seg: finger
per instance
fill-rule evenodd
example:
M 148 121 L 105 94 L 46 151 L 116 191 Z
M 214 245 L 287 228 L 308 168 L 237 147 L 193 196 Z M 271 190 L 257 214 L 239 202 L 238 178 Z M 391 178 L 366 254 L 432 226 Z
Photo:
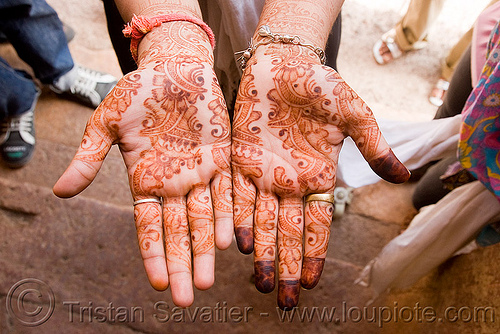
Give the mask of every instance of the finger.
M 213 180 L 211 184 L 211 188 L 213 199 L 213 203 L 215 223 L 215 244 L 220 249 L 227 249 L 231 244 L 234 231 L 233 226 L 233 212 L 232 189 L 231 177 L 227 174 L 218 174 Z
M 337 102 L 328 104 L 334 116 L 332 119 L 334 125 L 342 129 L 345 135 L 349 135 L 356 143 L 359 149 L 373 170 L 381 177 L 389 182 L 400 183 L 405 182 L 410 177 L 410 173 L 406 167 L 398 160 L 383 137 L 371 110 L 363 100 L 340 76 L 337 72 L 331 69 L 325 78 L 329 82 L 333 85 L 332 100 Z
M 350 101 L 352 109 L 358 110 L 357 113 L 352 114 L 352 118 L 347 120 L 348 128 L 348 133 L 354 141 L 360 151 L 375 173 L 385 180 L 394 183 L 402 183 L 408 180 L 410 176 L 410 172 L 399 160 L 392 151 L 381 133 L 374 117 L 369 107 L 359 98 Z
M 192 285 L 191 264 L 191 251 L 189 230 L 189 226 L 187 218 L 186 201 L 184 197 L 168 198 L 164 199 L 163 210 L 167 264 L 173 301 L 177 306 L 184 307 L 190 306 L 194 300 L 194 294 Z
M 257 192 L 255 217 L 254 238 L 254 261 L 255 283 L 256 288 L 261 292 L 266 293 L 273 291 L 275 287 L 275 269 L 276 247 L 276 241 L 278 218 L 278 212 L 279 200 L 272 193 Z
M 278 219 L 278 236 L 279 272 L 278 299 L 278 306 L 282 309 L 289 309 L 294 307 L 298 304 L 300 288 L 300 280 L 302 261 L 302 239 L 304 223 L 302 198 L 281 198 L 280 203 Z
M 189 193 L 187 201 L 188 218 L 190 229 L 192 250 L 193 256 L 194 284 L 198 289 L 205 290 L 211 287 L 214 282 L 214 264 L 215 258 L 214 235 L 214 226 L 212 206 L 212 201 L 209 188 L 205 186 L 197 186 Z
M 311 289 L 315 287 L 319 281 L 323 269 L 327 251 L 330 233 L 330 226 L 333 216 L 334 207 L 332 203 L 321 201 L 312 201 L 306 203 L 305 208 L 304 253 L 301 276 L 301 286 L 307 289 Z
M 169 284 L 168 275 L 162 236 L 163 236 L 161 214 L 161 209 L 159 204 L 151 203 L 142 203 L 134 206 L 134 216 L 139 246 L 147 276 L 153 288 L 160 291 L 167 289 Z
M 236 171 L 233 171 L 234 210 L 234 227 L 237 244 L 240 251 L 245 254 L 249 254 L 253 252 L 253 227 L 255 204 L 255 200 L 256 192 L 255 187 L 251 181 L 240 173 Z
M 56 196 L 66 198 L 74 196 L 82 191 L 93 181 L 99 170 L 114 140 L 114 136 L 104 124 L 104 108 L 99 107 L 92 115 L 87 124 L 79 150 L 66 170 L 53 187 L 53 191 Z

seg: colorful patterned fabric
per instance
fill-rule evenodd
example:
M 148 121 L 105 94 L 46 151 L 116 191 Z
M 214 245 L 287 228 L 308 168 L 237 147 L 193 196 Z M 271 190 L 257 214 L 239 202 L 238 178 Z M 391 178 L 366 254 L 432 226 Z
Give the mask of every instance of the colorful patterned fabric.
M 459 151 L 459 159 L 461 164 L 494 194 L 500 201 L 500 29 L 498 23 L 493 30 L 488 48 L 488 59 L 484 67 L 478 83 L 470 95 L 462 113 L 463 121 L 460 132 Z

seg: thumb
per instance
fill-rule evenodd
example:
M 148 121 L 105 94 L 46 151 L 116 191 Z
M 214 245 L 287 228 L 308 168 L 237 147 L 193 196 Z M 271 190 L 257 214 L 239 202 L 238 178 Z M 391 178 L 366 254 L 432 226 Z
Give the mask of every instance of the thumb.
M 348 134 L 354 141 L 367 162 L 375 173 L 385 180 L 394 183 L 402 183 L 408 180 L 411 174 L 404 164 L 399 161 L 381 133 L 375 118 L 371 111 L 361 99 L 355 102 L 362 105 L 355 105 L 353 109 L 362 110 L 365 112 L 353 114 L 357 117 L 348 120 Z
M 79 149 L 69 166 L 53 187 L 53 191 L 56 196 L 64 198 L 68 198 L 78 194 L 91 184 L 101 167 L 103 162 L 113 143 L 114 137 L 105 125 L 104 127 L 99 116 L 101 114 L 98 108 L 87 124 L 83 138 Z

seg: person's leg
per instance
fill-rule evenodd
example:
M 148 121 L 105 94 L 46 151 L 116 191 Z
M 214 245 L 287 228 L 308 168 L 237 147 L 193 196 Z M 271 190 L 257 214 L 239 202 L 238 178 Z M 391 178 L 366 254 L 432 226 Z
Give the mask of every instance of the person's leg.
M 471 50 L 469 46 L 463 54 L 452 76 L 448 90 L 444 98 L 443 103 L 438 109 L 434 118 L 436 119 L 440 118 L 451 117 L 461 113 L 464 106 L 472 90 L 471 77 Z
M 418 42 L 423 42 L 427 36 L 428 31 L 437 18 L 441 11 L 444 4 L 445 0 L 411 0 L 407 12 L 395 28 L 396 32 L 395 40 L 397 44 L 402 51 L 408 51 L 422 47 L 417 45 Z
M 414 207 L 418 210 L 423 207 L 428 205 L 437 203 L 443 197 L 451 191 L 446 189 L 440 179 L 440 176 L 444 174 L 449 166 L 458 160 L 455 154 L 452 155 L 441 160 L 428 168 L 424 175 L 418 182 L 413 194 L 412 200 Z
M 471 29 L 462 36 L 462 37 L 454 46 L 449 52 L 445 59 L 442 61 L 441 70 L 441 76 L 440 78 L 433 88 L 429 96 L 429 101 L 433 104 L 437 106 L 441 106 L 443 104 L 445 95 L 449 88 L 451 78 L 462 56 L 467 49 L 471 44 L 473 30 Z
M 450 50 L 443 62 L 442 65 L 441 75 L 444 80 L 450 81 L 453 73 L 457 66 L 462 56 L 469 46 L 470 46 L 472 37 L 472 28 L 466 32 L 454 46 Z
M 470 46 L 464 53 L 453 74 L 448 91 L 445 96 L 443 103 L 437 110 L 434 119 L 452 117 L 461 113 L 472 90 L 470 64 Z M 414 199 L 415 206 L 424 206 L 417 203 L 421 203 L 428 201 L 427 196 L 431 201 L 442 195 L 444 190 L 440 190 L 441 184 L 439 178 L 449 164 L 446 161 L 443 166 L 441 162 L 437 162 L 433 161 L 413 171 L 412 174 L 419 183 L 415 192 Z M 458 159 L 453 157 L 455 161 Z
M 44 0 L 33 0 L 31 8 L 28 15 L 4 15 L 0 23 L 0 29 L 7 37 L 10 42 L 14 47 L 20 58 L 28 64 L 33 70 L 36 77 L 44 84 L 51 84 L 58 78 L 70 71 L 74 66 L 73 60 L 69 50 L 62 23 L 54 9 L 47 4 Z
M 1 14 L 5 19 L 0 20 L 0 30 L 4 32 L 8 39 L 14 47 L 20 58 L 30 65 L 36 77 L 44 84 L 50 85 L 51 89 L 56 93 L 75 100 L 92 108 L 96 108 L 116 83 L 117 79 L 108 74 L 100 72 L 75 64 L 69 50 L 67 40 L 62 23 L 54 9 L 43 0 L 31 0 L 32 6 L 28 15 L 11 15 Z
M 11 68 L 7 62 L 0 58 L 0 122 L 1 126 L 0 137 L 0 155 L 5 164 L 10 167 L 15 168 L 23 166 L 30 160 L 34 150 L 35 141 L 33 120 L 34 118 L 34 109 L 40 92 L 29 75 L 25 72 Z
M 103 0 L 107 23 L 108 31 L 112 44 L 123 74 L 128 73 L 137 69 L 137 65 L 131 55 L 130 48 L 130 39 L 124 37 L 122 31 L 125 24 L 115 4 L 114 0 Z
M 13 69 L 4 59 L 0 58 L 0 122 L 8 118 L 8 117 L 17 116 L 29 109 L 37 93 L 37 89 L 31 77 L 26 72 Z

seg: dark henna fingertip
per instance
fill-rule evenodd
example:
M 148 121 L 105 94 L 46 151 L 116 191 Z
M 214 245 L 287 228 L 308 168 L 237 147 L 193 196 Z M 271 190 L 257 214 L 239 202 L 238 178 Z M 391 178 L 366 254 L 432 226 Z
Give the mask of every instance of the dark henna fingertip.
M 389 153 L 384 156 L 370 161 L 370 167 L 381 177 L 385 180 L 392 183 L 404 183 L 410 178 L 411 174 L 407 168 L 399 161 L 390 149 Z
M 300 283 L 303 288 L 307 289 L 311 289 L 315 287 L 319 281 L 323 270 L 325 260 L 321 258 L 309 258 L 305 257 L 303 260 L 302 270 Z
M 258 261 L 254 262 L 255 281 L 255 285 L 258 291 L 264 293 L 268 293 L 273 291 L 275 287 L 275 262 L 266 260 L 267 261 Z
M 250 254 L 252 253 L 254 249 L 253 238 L 253 233 L 251 229 L 246 227 L 236 227 L 235 230 L 235 236 L 237 241 L 237 245 L 240 252 L 244 254 Z
M 298 305 L 299 296 L 300 290 L 300 284 L 299 280 L 279 280 L 278 293 L 278 305 L 280 309 L 285 310 L 289 310 Z

